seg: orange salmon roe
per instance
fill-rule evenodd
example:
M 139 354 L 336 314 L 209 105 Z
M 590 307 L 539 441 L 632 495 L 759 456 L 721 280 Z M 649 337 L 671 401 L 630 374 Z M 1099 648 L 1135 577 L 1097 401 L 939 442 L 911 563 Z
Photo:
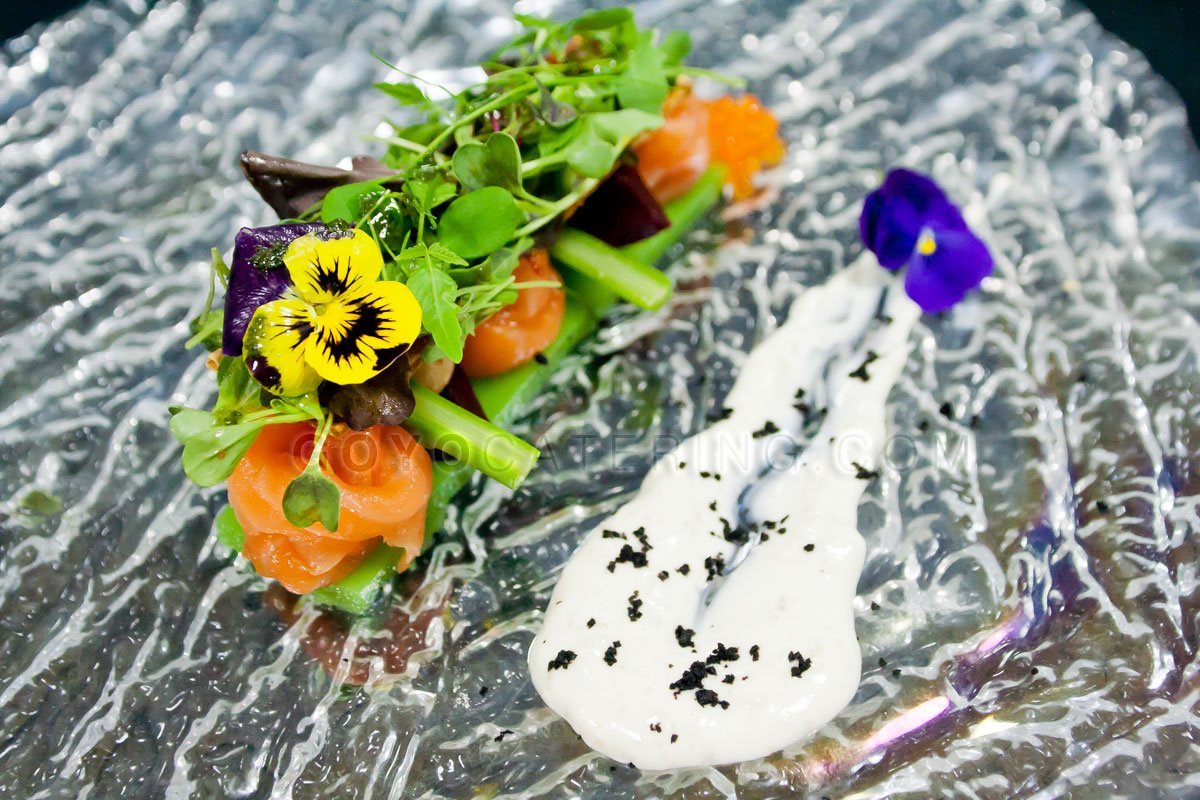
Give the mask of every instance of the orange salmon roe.
M 752 177 L 761 169 L 778 163 L 784 156 L 784 145 L 778 134 L 778 120 L 754 95 L 746 94 L 736 98 L 725 96 L 711 102 L 709 106 L 709 134 L 712 161 L 725 164 L 728 168 L 726 183 L 732 187 L 735 200 L 745 199 L 753 193 Z

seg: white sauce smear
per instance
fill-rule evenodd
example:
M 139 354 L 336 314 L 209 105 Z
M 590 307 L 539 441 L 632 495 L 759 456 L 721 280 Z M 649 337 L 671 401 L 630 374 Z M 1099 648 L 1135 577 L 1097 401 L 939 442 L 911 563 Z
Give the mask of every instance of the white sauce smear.
M 884 445 L 886 400 L 906 361 L 908 335 L 920 312 L 900 291 L 890 293 L 882 323 L 868 333 L 890 278 L 877 267 L 862 261 L 797 297 L 786 323 L 749 353 L 726 403 L 728 417 L 681 444 L 652 468 L 636 497 L 589 533 L 563 570 L 529 654 L 530 673 L 540 696 L 598 752 L 648 770 L 731 763 L 766 756 L 810 735 L 844 708 L 856 692 L 862 663 L 851 608 L 866 548 L 857 528 L 857 508 Z M 719 577 L 746 538 L 762 538 L 725 578 Z M 805 408 L 828 374 L 828 412 Z M 788 455 L 802 429 L 809 435 L 799 456 Z

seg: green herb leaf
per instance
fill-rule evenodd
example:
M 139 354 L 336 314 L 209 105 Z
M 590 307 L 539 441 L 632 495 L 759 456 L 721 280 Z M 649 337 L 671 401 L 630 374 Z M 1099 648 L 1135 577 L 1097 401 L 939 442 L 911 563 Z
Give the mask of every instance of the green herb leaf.
M 291 416 L 301 414 L 319 422 L 324 418 L 324 411 L 317 395 L 312 393 L 288 397 L 278 397 L 271 400 L 271 408 L 278 413 Z
M 328 532 L 337 532 L 340 514 L 340 491 L 336 484 L 322 473 L 315 459 L 303 472 L 289 483 L 285 490 L 282 500 L 282 506 L 285 516 L 290 523 L 302 528 L 306 528 L 319 521 Z
M 497 186 L 490 186 L 459 196 L 444 212 L 438 224 L 438 235 L 443 244 L 462 257 L 467 259 L 485 256 L 509 241 L 523 220 L 523 216 L 510 192 Z
M 430 257 L 443 263 L 459 266 L 467 266 L 468 262 L 439 241 L 435 241 L 427 246 L 427 252 Z
M 445 271 L 434 266 L 427 258 L 417 263 L 406 284 L 418 301 L 422 309 L 423 323 L 433 338 L 435 344 L 455 363 L 461 362 L 463 353 L 463 331 L 458 319 L 459 308 L 455 301 L 457 293 L 457 285 Z
M 457 195 L 457 188 L 454 184 L 446 180 L 439 174 L 429 176 L 412 178 L 406 181 L 404 188 L 411 199 L 415 210 L 420 215 L 424 215 L 428 221 L 437 224 L 433 214 L 434 210 Z
M 192 320 L 190 324 L 191 337 L 185 342 L 185 348 L 189 349 L 199 344 L 209 351 L 214 350 L 220 347 L 224 316 L 222 308 L 212 308 Z
M 506 133 L 499 132 L 491 134 L 484 143 L 474 141 L 463 144 L 455 151 L 452 161 L 453 170 L 461 183 L 468 189 L 478 189 L 489 186 L 497 186 L 516 192 L 521 191 L 521 159 L 518 146 L 514 138 Z
M 210 430 L 219 424 L 213 414 L 205 411 L 184 407 L 172 409 L 172 416 L 169 423 L 169 429 L 176 440 L 185 445 L 193 438 Z
M 23 511 L 43 516 L 49 516 L 59 513 L 63 508 L 63 502 L 60 497 L 43 489 L 35 487 L 27 491 L 18 503 Z
M 242 358 L 225 356 L 220 359 L 217 371 L 218 396 L 212 412 L 221 425 L 239 421 L 241 415 L 262 409 L 262 405 L 259 401 L 261 394 L 260 385 L 252 378 Z
M 237 518 L 231 506 L 226 506 L 217 514 L 214 522 L 218 541 L 224 545 L 239 552 L 244 548 L 245 532 Z
M 403 105 L 427 107 L 433 103 L 417 86 L 409 83 L 394 83 L 380 82 L 372 85 L 377 89 L 398 101 Z
M 665 35 L 660 45 L 664 58 L 665 65 L 669 67 L 676 67 L 682 64 L 692 50 L 692 41 L 690 35 L 685 30 L 672 30 Z
M 321 208 L 321 221 L 328 223 L 338 220 L 355 223 L 359 220 L 363 213 L 361 200 L 365 195 L 378 191 L 382 184 L 387 178 L 348 184 L 331 189 L 325 196 Z
M 578 122 L 579 130 L 563 151 L 563 156 L 571 167 L 585 177 L 600 178 L 608 174 L 629 141 L 642 132 L 656 128 L 663 124 L 662 116 L 635 109 L 623 109 L 617 111 L 605 112 L 586 115 Z
M 639 31 L 636 44 L 630 55 L 628 69 L 616 80 L 617 98 L 624 109 L 636 109 L 650 113 L 657 114 L 661 110 L 669 89 L 665 67 L 665 54 L 653 44 L 654 31 L 649 30 Z
M 567 34 L 616 28 L 633 24 L 634 20 L 632 12 L 628 8 L 620 7 L 603 9 L 587 12 L 577 17 L 566 25 Z
M 552 92 L 543 86 L 540 91 L 536 112 L 540 120 L 552 129 L 561 129 L 571 124 L 579 115 L 578 110 L 571 104 L 560 99 Z
M 184 443 L 182 463 L 185 472 L 190 479 L 199 486 L 213 486 L 227 479 L 251 445 L 264 425 L 263 420 L 246 423 L 212 427 L 207 430 L 190 430 L 190 435 Z M 194 425 L 196 419 L 192 418 L 186 425 Z

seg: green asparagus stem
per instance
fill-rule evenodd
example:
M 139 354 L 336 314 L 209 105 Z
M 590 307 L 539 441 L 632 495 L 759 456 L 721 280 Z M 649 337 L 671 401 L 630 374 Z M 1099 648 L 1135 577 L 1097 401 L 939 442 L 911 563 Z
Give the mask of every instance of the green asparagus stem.
M 562 231 L 549 252 L 555 260 L 602 285 L 620 297 L 642 308 L 653 310 L 660 308 L 670 296 L 673 288 L 671 280 L 659 270 L 579 230 L 569 228 Z
M 416 403 L 413 413 L 406 422 L 406 427 L 415 434 L 419 442 L 427 448 L 441 450 L 461 462 L 514 489 L 518 487 L 539 459 L 538 449 L 490 422 L 462 408 L 419 384 L 413 384 Z

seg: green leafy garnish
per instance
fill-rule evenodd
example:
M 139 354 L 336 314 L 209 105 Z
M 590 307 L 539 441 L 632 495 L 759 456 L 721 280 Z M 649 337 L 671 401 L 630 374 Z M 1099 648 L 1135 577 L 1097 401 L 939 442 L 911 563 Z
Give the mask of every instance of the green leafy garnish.
M 441 242 L 451 250 L 465 258 L 476 258 L 488 255 L 511 240 L 523 218 L 511 193 L 497 186 L 487 186 L 458 197 L 445 211 L 438 224 L 438 234 Z
M 453 278 L 444 270 L 434 264 L 431 258 L 426 257 L 418 261 L 406 284 L 421 305 L 424 325 L 431 335 L 436 346 L 448 357 L 456 363 L 462 360 L 464 336 L 458 317 L 460 309 L 456 302 L 458 287 Z
M 290 482 L 286 488 L 282 500 L 282 506 L 285 516 L 290 523 L 305 529 L 318 521 L 328 532 L 337 532 L 340 514 L 340 491 L 337 485 L 322 472 L 320 465 L 321 454 L 332 425 L 332 417 L 328 416 L 323 419 L 314 444 L 313 452 L 304 471 Z
M 524 192 L 521 182 L 521 157 L 516 141 L 506 133 L 498 132 L 488 137 L 485 143 L 474 141 L 465 143 L 455 151 L 452 162 L 454 173 L 462 184 L 469 189 L 479 189 L 490 186 L 500 187 L 509 191 Z

